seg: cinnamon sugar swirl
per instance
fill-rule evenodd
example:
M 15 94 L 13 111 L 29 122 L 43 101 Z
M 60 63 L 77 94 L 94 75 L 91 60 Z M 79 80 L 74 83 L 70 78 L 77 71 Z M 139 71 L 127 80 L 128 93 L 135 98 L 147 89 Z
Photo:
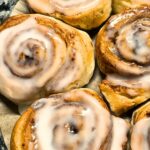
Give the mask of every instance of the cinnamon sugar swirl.
M 96 52 L 98 64 L 100 69 L 106 76 L 105 80 L 101 83 L 100 88 L 106 99 L 109 103 L 112 110 L 116 115 L 120 115 L 139 104 L 149 99 L 150 97 L 150 40 L 149 42 L 150 36 L 150 7 L 144 6 L 129 10 L 117 15 L 112 16 L 108 22 L 104 26 L 100 31 L 97 37 L 96 46 Z
M 0 26 L 0 37 L 1 41 L 0 48 L 0 89 L 1 93 L 11 100 L 16 103 L 22 103 L 34 100 L 38 98 L 44 97 L 51 93 L 55 93 L 67 91 L 71 89 L 81 87 L 88 83 L 93 73 L 94 67 L 94 51 L 91 39 L 85 32 L 78 30 L 55 19 L 41 15 L 35 14 L 37 15 L 20 15 L 9 18 L 4 24 Z
M 14 129 L 12 134 L 11 145 L 11 150 L 23 150 L 27 149 L 34 150 L 62 149 L 63 150 L 106 150 L 109 146 L 109 138 L 111 138 L 112 122 L 111 116 L 104 101 L 93 91 L 88 89 L 77 89 L 69 92 L 60 94 L 52 95 L 48 98 L 44 98 L 39 100 L 32 104 L 32 105 L 21 117 L 17 122 Z

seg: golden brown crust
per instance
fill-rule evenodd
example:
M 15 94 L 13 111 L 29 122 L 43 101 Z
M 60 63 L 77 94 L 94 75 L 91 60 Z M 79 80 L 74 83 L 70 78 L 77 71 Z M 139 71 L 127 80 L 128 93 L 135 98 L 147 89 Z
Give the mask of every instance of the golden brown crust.
M 43 11 L 41 7 L 41 9 L 37 9 L 36 6 L 30 5 L 30 0 L 28 0 L 29 6 L 34 10 L 39 13 L 43 13 L 47 15 L 49 15 L 64 21 L 65 22 L 69 24 L 78 28 L 85 29 L 85 30 L 89 30 L 97 27 L 101 25 L 109 16 L 111 12 L 111 0 L 100 1 L 98 5 L 94 8 L 91 9 L 84 12 L 78 13 L 75 15 L 66 15 L 60 12 L 56 11 L 48 14 Z
M 109 104 L 110 108 L 114 114 L 118 116 L 123 114 L 129 110 L 140 104 L 145 101 L 147 101 L 150 96 L 149 92 L 145 90 L 142 88 L 131 88 L 123 86 L 118 86 L 111 84 L 112 83 L 106 80 L 103 80 L 99 87 L 102 93 L 105 97 Z
M 150 56 L 149 49 L 149 29 L 150 19 L 149 21 L 150 15 L 150 7 L 146 6 L 135 8 L 113 16 L 109 19 L 99 32 L 96 41 L 96 55 L 98 64 L 101 71 L 106 75 L 106 79 L 100 84 L 100 89 L 108 102 L 112 111 L 117 115 L 120 115 L 126 112 L 130 109 L 146 101 L 150 98 L 150 85 L 149 87 L 150 70 L 149 66 L 150 64 L 149 60 Z M 137 44 L 141 42 L 141 45 Z
M 94 106 L 89 106 L 88 101 L 88 100 L 86 105 L 83 104 L 86 102 L 83 98 L 84 97 L 88 99 L 90 98 L 91 97 L 92 98 L 91 100 L 95 101 L 95 100 L 99 102 L 100 106 L 102 106 L 103 109 L 104 107 L 104 112 L 102 114 L 104 115 L 106 110 L 108 110 L 108 108 L 104 101 L 103 101 L 101 97 L 99 97 L 97 93 L 89 89 L 77 89 L 66 93 L 66 95 L 65 97 L 65 93 L 55 94 L 57 95 L 52 95 L 43 101 L 45 103 L 42 103 L 42 99 L 38 103 L 38 101 L 33 104 L 30 108 L 26 110 L 17 122 L 13 130 L 11 138 L 11 150 L 28 150 L 29 148 L 29 142 L 33 141 L 32 140 L 31 135 L 33 132 L 31 129 L 34 124 L 36 126 L 37 116 L 36 111 L 39 111 L 49 103 L 49 109 L 54 106 L 54 108 L 52 109 L 56 109 L 56 111 L 63 108 L 61 107 L 66 107 L 65 109 L 69 109 L 68 107 L 71 107 L 72 104 L 74 109 L 79 102 L 81 105 L 79 107 L 85 106 L 83 107 L 84 108 L 88 107 L 89 108 Z M 111 122 L 111 118 L 106 118 L 109 120 L 105 121 L 110 123 L 106 125 L 108 126 L 102 128 L 108 128 L 108 130 L 106 133 L 106 137 L 103 141 L 102 139 L 102 144 L 101 146 L 102 150 L 105 150 L 105 147 L 107 147 L 109 142 L 108 140 L 112 137 L 108 135 L 111 134 L 111 126 L 112 126 Z M 80 120 L 75 114 L 81 115 L 77 113 L 80 113 L 80 109 L 74 112 L 74 119 L 77 117 L 77 119 L 79 119 L 79 124 L 81 124 L 81 131 L 83 127 L 84 129 L 84 124 L 81 123 L 82 120 Z M 54 124 L 55 124 L 60 116 L 59 112 L 57 118 L 54 118 L 51 116 Z M 96 115 L 95 119 L 98 119 L 97 113 L 95 115 Z M 44 117 L 48 119 L 50 118 L 47 116 L 42 116 Z M 65 103 L 66 104 L 62 104 L 62 99 Z M 37 129 L 38 128 L 35 128 L 35 133 Z M 55 132 L 55 131 L 51 132 L 48 134 Z M 66 116 L 64 115 L 63 117 L 65 118 Z M 104 118 L 108 116 L 107 115 L 104 117 L 103 115 Z M 73 94 L 73 96 L 69 95 L 72 94 Z M 70 115 L 70 117 L 73 117 L 73 116 Z M 92 147 L 92 144 L 89 145 Z M 67 104 L 67 108 L 65 105 Z M 98 112 L 96 111 L 98 110 L 94 110 L 94 111 Z M 56 115 L 52 113 L 54 116 Z M 96 124 L 99 122 L 95 122 Z M 60 105 L 56 104 L 59 103 Z M 88 96 L 90 97 L 88 98 L 87 98 Z M 45 100 L 46 100 L 48 101 L 46 102 Z M 93 101 L 89 102 L 92 103 L 92 102 Z M 47 109 L 47 108 L 48 107 L 44 108 Z M 56 126 L 52 127 L 54 128 Z M 56 101 L 55 99 L 56 97 Z
M 11 150 L 27 150 L 28 148 L 28 143 L 31 139 L 31 125 L 29 125 L 33 123 L 34 114 L 34 110 L 31 108 L 30 108 L 26 110 L 16 123 L 16 124 L 13 130 L 11 137 L 11 142 L 10 144 Z
M 107 105 L 104 101 L 95 91 L 88 89 L 84 88 L 86 89 L 82 89 L 87 93 L 90 93 L 88 94 L 92 96 L 96 98 L 94 99 L 97 99 L 101 106 L 102 106 L 109 111 L 109 109 Z
M 132 124 L 134 124 L 140 120 L 146 118 L 150 117 L 150 102 L 149 101 L 143 105 L 133 112 L 132 119 Z
M 124 0 L 120 1 L 116 0 L 112 0 L 112 12 L 115 13 L 120 13 L 126 9 L 127 8 L 128 8 L 131 3 L 131 0 Z M 130 4 L 128 6 L 125 4 Z
M 146 0 L 119 0 L 121 1 L 117 0 L 112 0 L 112 9 L 113 13 L 120 13 L 126 10 L 127 9 L 131 9 L 139 6 L 146 5 L 150 5 L 150 3 Z
M 3 94 L 14 102 L 17 103 L 22 103 L 27 100 L 32 101 L 41 97 L 44 97 L 51 93 L 55 93 L 67 91 L 76 88 L 81 87 L 88 83 L 93 73 L 94 67 L 95 66 L 94 59 L 94 50 L 92 42 L 88 34 L 82 31 L 76 29 L 60 21 L 53 18 L 37 14 L 22 14 L 17 16 L 11 17 L 3 24 L 0 27 L 0 31 L 5 31 L 6 29 L 11 30 L 11 28 L 22 25 L 25 21 L 28 22 L 32 20 L 36 21 L 35 27 L 31 26 L 37 30 L 37 24 L 43 28 L 48 28 L 40 31 L 40 34 L 43 32 L 45 36 L 45 39 L 40 37 L 42 36 L 40 35 L 38 37 L 33 37 L 26 39 L 21 43 L 18 44 L 16 38 L 15 34 L 16 32 L 17 37 L 21 36 L 28 30 L 26 26 L 22 27 L 23 32 L 19 30 L 15 29 L 13 40 L 9 38 L 9 43 L 8 47 L 11 48 L 14 41 L 19 45 L 24 44 L 29 42 L 30 44 L 34 46 L 34 43 L 37 46 L 35 43 L 44 43 L 47 39 L 51 42 L 48 43 L 53 45 L 51 49 L 45 48 L 37 49 L 39 53 L 35 54 L 39 59 L 38 61 L 44 63 L 38 63 L 39 65 L 44 64 L 42 68 L 38 67 L 36 68 L 41 68 L 37 71 L 35 71 L 26 75 L 23 73 L 18 73 L 19 71 L 15 68 L 11 66 L 15 66 L 11 61 L 10 57 L 17 57 L 15 59 L 23 61 L 25 59 L 21 57 L 18 58 L 18 53 L 20 57 L 21 56 L 20 51 L 22 50 L 24 54 L 24 48 L 20 49 L 16 47 L 17 55 L 11 55 L 11 51 L 7 49 L 9 54 L 9 58 L 6 58 L 5 63 L 8 67 L 10 71 L 13 75 L 15 79 L 20 77 L 22 79 L 26 80 L 36 78 L 38 74 L 43 71 L 44 66 L 47 74 L 49 69 L 56 73 L 53 77 L 50 77 L 52 75 L 43 75 L 47 77 L 43 77 L 43 85 L 40 84 L 36 87 L 37 93 L 36 93 L 34 88 L 31 88 L 32 92 L 24 95 L 28 96 L 26 97 L 20 94 L 21 97 L 19 97 L 19 94 L 15 95 L 8 95 L 11 94 L 7 92 L 8 86 L 3 83 L 5 87 L 2 87 Z M 65 75 L 63 76 L 64 71 L 67 67 L 68 74 L 71 74 L 72 71 L 75 75 L 75 77 L 73 80 L 67 81 L 70 84 L 65 85 L 60 88 L 54 89 L 56 86 L 49 83 L 50 82 L 53 84 L 59 84 L 54 82 L 54 80 L 59 81 L 59 78 L 62 82 L 64 76 L 66 79 Z M 48 34 L 46 30 L 53 30 L 52 34 Z M 45 64 L 49 64 L 50 68 L 46 69 Z M 8 88 L 11 88 L 10 91 L 16 89 L 11 87 L 16 85 L 12 85 Z M 63 83 L 67 84 L 65 78 Z M 25 63 L 20 64 L 16 66 L 24 65 Z M 24 66 L 21 69 L 25 72 Z M 54 71 L 58 66 L 59 70 Z M 65 45 L 61 45 L 61 50 L 60 47 L 60 43 Z M 47 51 L 51 50 L 51 54 Z M 62 53 L 60 57 L 60 49 Z M 56 67 L 52 67 L 57 63 Z M 52 59 L 45 59 L 50 57 Z M 32 36 L 29 32 L 29 36 Z M 56 39 L 54 35 L 58 37 Z M 41 73 L 40 77 L 42 77 L 42 73 Z M 52 36 L 53 32 L 55 34 Z M 18 80 L 17 84 L 20 82 Z M 15 93 L 14 91 L 10 93 Z M 53 55 L 52 57 L 49 55 Z M 34 80 L 33 83 L 38 84 L 34 82 Z M 47 31 L 50 32 L 52 31 Z M 78 72 L 77 70 L 78 67 Z M 30 85 L 33 86 L 35 85 Z
M 122 28 L 129 25 L 130 24 L 134 24 L 135 21 L 142 18 L 150 18 L 150 7 L 144 6 L 146 7 L 139 7 L 134 9 L 128 10 L 120 14 L 112 16 L 102 28 L 99 32 L 97 36 L 96 43 L 96 55 L 98 64 L 100 69 L 104 74 L 109 73 L 117 73 L 121 75 L 125 75 L 128 76 L 133 75 L 137 76 L 145 73 L 145 66 L 140 64 L 133 60 L 126 60 L 126 59 L 123 53 L 122 55 L 119 50 L 121 45 L 123 46 L 125 45 L 123 44 L 127 41 L 122 41 L 118 42 L 117 40 L 118 37 L 121 36 L 120 30 L 122 30 Z M 127 52 L 127 49 L 131 49 L 130 48 L 126 48 L 126 50 Z M 120 45 L 116 44 L 117 42 L 120 44 Z M 122 47 L 122 48 L 123 49 L 124 47 Z

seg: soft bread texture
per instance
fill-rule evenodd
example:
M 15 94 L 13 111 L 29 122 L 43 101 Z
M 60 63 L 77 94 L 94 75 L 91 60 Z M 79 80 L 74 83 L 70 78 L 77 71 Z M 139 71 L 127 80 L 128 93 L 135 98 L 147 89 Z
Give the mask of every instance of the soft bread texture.
M 72 0 L 67 1 L 63 0 L 59 1 L 55 0 L 36 0 L 38 1 L 31 0 L 27 0 L 28 3 L 31 8 L 36 12 L 52 16 L 61 20 L 62 20 L 67 23 L 78 28 L 84 29 L 87 30 L 98 27 L 99 26 L 108 18 L 111 12 L 111 0 L 88 0 L 84 0 L 86 1 L 80 0 L 76 1 Z
M 136 75 L 134 76 L 142 75 L 146 73 L 150 72 L 149 67 L 145 65 L 149 65 L 149 52 L 148 50 L 149 46 L 148 42 L 149 36 L 147 36 L 143 37 L 144 43 L 141 41 L 143 45 L 140 46 L 144 49 L 144 47 L 146 52 L 145 54 L 143 49 L 143 55 L 142 52 L 138 54 L 138 49 L 136 43 L 132 40 L 136 37 L 133 35 L 137 29 L 140 33 L 140 25 L 144 24 L 143 25 L 142 29 L 148 32 L 147 34 L 149 35 L 149 28 L 145 28 L 146 24 L 147 26 L 149 25 L 150 11 L 150 7 L 144 6 L 146 7 L 140 7 L 133 9 L 128 10 L 122 13 L 112 16 L 100 30 L 97 36 L 96 43 L 96 51 L 97 61 L 99 66 L 101 70 L 104 74 L 109 73 L 117 73 L 121 75 L 126 75 L 130 77 L 130 75 Z M 131 43 L 129 43 L 126 39 L 130 37 Z M 134 49 L 135 50 L 135 54 L 132 54 Z M 140 38 L 140 34 L 136 36 Z M 147 55 L 147 60 L 145 55 Z M 131 45 L 134 47 L 131 48 Z M 135 46 L 132 45 L 133 44 L 135 44 Z M 139 40 L 141 39 L 136 39 Z
M 132 8 L 130 9 L 144 5 L 150 5 L 150 1 L 148 0 L 112 0 L 112 9 L 113 13 L 120 13 L 126 10 L 127 9 L 129 9 Z
M 112 16 L 106 23 L 99 32 L 96 41 L 96 55 L 98 64 L 100 69 L 106 76 L 105 80 L 101 83 L 100 88 L 101 91 L 104 95 L 109 104 L 112 111 L 117 115 L 123 114 L 132 108 L 146 101 L 150 98 L 150 67 L 149 69 L 150 63 L 149 61 L 150 53 L 149 37 L 150 33 L 149 27 L 150 21 L 150 7 L 144 6 L 129 10 L 117 15 Z M 142 45 L 138 45 L 139 42 Z
M 111 115 L 109 111 L 107 106 L 101 97 L 94 91 L 86 88 L 78 89 L 63 93 L 52 95 L 47 98 L 40 99 L 33 103 L 23 114 L 17 122 L 14 128 L 11 138 L 11 150 L 24 150 L 29 149 L 31 150 L 36 148 L 41 150 L 45 150 L 49 149 L 54 150 L 60 149 L 69 150 L 104 150 L 126 150 L 128 141 L 128 134 L 130 130 L 130 125 L 128 121 Z M 118 127 L 121 130 L 118 133 Z
M 56 94 L 58 95 L 52 95 L 48 98 L 41 99 L 32 104 L 32 106 L 28 109 L 26 111 L 17 122 L 15 126 L 12 134 L 11 143 L 11 150 L 17 150 L 34 149 L 36 146 L 42 150 L 46 149 L 63 149 L 67 150 L 74 149 L 81 149 L 83 150 L 88 148 L 90 150 L 106 150 L 109 145 L 109 141 L 112 128 L 112 120 L 106 104 L 104 102 L 97 94 L 97 93 L 89 89 L 77 89 L 66 93 Z M 63 142 L 62 138 L 65 139 L 67 140 Z M 43 139 L 43 135 L 46 137 Z M 82 144 L 78 143 L 82 141 Z M 90 143 L 92 139 L 92 144 Z
M 99 86 L 100 89 L 108 102 L 111 109 L 114 114 L 118 116 L 122 115 L 128 111 L 129 110 L 135 107 L 145 101 L 150 97 L 149 91 L 147 91 L 142 88 L 129 88 L 124 86 L 120 86 L 111 84 L 112 83 L 107 80 L 103 80 L 101 84 Z
M 53 18 L 37 14 L 33 15 L 19 15 L 9 18 L 4 24 L 0 26 L 0 32 L 1 40 L 6 41 L 1 43 L 1 68 L 3 71 L 0 76 L 0 90 L 2 94 L 17 104 L 26 102 L 30 102 L 38 98 L 44 97 L 51 93 L 55 93 L 67 91 L 76 88 L 81 87 L 87 84 L 92 76 L 95 64 L 94 59 L 94 49 L 90 37 L 84 32 L 67 25 L 60 21 Z M 4 48 L 9 47 L 6 49 Z

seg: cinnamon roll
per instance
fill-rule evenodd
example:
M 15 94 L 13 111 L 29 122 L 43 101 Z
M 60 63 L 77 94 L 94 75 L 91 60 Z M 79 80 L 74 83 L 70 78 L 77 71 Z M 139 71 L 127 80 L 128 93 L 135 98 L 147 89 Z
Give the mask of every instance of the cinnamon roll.
M 106 150 L 108 146 L 108 140 L 111 136 L 110 135 L 112 127 L 112 121 L 111 116 L 108 110 L 106 105 L 103 101 L 94 91 L 87 89 L 76 89 L 69 92 L 53 95 L 49 96 L 51 97 L 41 99 L 32 104 L 32 105 L 21 117 L 17 122 L 13 131 L 11 141 L 11 149 L 14 150 L 34 149 L 41 150 L 55 149 L 68 150 Z
M 88 83 L 93 73 L 94 67 L 94 51 L 91 39 L 85 32 L 76 29 L 57 20 L 53 18 L 40 15 L 37 14 L 33 15 L 20 15 L 9 18 L 4 24 L 0 26 L 0 37 L 1 41 L 0 48 L 0 89 L 1 93 L 11 100 L 16 103 L 22 103 L 34 100 L 38 98 L 44 97 L 51 93 L 63 92 L 75 88 L 81 87 Z
M 134 150 L 149 150 L 150 148 L 150 139 L 149 135 L 150 127 L 150 102 L 146 103 L 146 104 L 142 106 L 134 112 L 132 119 L 133 127 L 131 135 L 131 149 Z
M 71 25 L 79 28 L 88 30 L 94 28 L 98 27 L 100 25 L 109 17 L 111 10 L 111 0 L 104 0 L 106 1 L 100 0 L 76 0 L 78 1 L 72 0 L 31 0 L 27 0 L 28 3 L 31 8 L 36 12 L 52 16 L 61 20 Z
M 106 79 L 101 83 L 100 88 L 106 99 L 109 103 L 112 110 L 117 116 L 127 111 L 137 105 L 149 99 L 150 97 L 150 43 L 149 39 L 150 35 L 150 7 L 145 6 L 143 7 L 139 7 L 111 17 L 109 21 L 103 27 L 98 34 L 96 42 L 96 51 L 97 59 L 99 66 L 100 70 L 106 75 Z
M 144 5 L 150 5 L 150 0 L 112 0 L 112 7 L 113 13 L 120 13 L 127 9 L 134 8 Z

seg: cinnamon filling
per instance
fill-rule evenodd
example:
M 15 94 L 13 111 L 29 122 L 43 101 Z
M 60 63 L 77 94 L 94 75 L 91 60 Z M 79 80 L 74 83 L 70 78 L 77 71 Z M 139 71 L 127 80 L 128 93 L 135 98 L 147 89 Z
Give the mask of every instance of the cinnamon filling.
M 100 147 L 104 144 L 105 138 L 109 132 L 110 129 L 108 129 L 111 125 L 109 115 L 109 113 L 103 108 L 93 99 L 93 101 L 89 101 L 90 97 L 84 93 L 78 95 L 72 93 L 71 94 L 65 93 L 67 94 L 61 94 L 56 96 L 53 96 L 48 99 L 41 99 L 40 102 L 33 103 L 33 108 L 36 109 L 35 124 L 32 128 L 35 129 L 32 136 L 35 137 L 34 144 L 38 149 L 44 149 L 42 150 L 51 149 L 73 150 L 78 149 L 91 149 L 95 150 Z M 73 98 L 72 97 L 77 99 L 77 101 L 73 100 L 68 100 Z M 89 98 L 85 101 L 86 96 Z M 99 116 L 97 115 L 101 113 L 99 112 L 103 113 Z M 95 106 L 100 108 L 96 108 L 94 109 Z M 106 120 L 103 122 L 104 117 Z M 81 98 L 82 96 L 82 100 L 78 100 Z M 93 105 L 89 105 L 90 102 Z M 103 131 L 100 131 L 102 127 Z M 45 118 L 42 116 L 47 116 Z M 83 99 L 84 95 L 86 95 Z M 44 106 L 43 104 L 44 101 Z M 37 108 L 38 105 L 38 110 Z
M 114 46 L 114 48 L 110 50 L 122 59 L 127 62 L 132 63 L 136 63 L 140 65 L 149 65 L 150 63 L 150 46 L 149 42 L 150 32 L 150 19 L 148 18 L 141 18 L 132 22 L 128 21 L 130 23 L 123 24 L 118 28 L 120 29 L 111 28 L 112 24 L 109 24 L 111 25 L 106 28 L 110 29 L 107 31 L 109 40 L 113 42 Z M 115 22 L 114 20 L 113 22 Z M 118 18 L 119 20 L 119 17 Z M 117 25 L 116 26 L 117 28 Z
M 106 66 L 106 70 L 104 67 L 104 72 L 106 72 L 107 76 L 107 80 L 109 80 L 113 85 L 126 86 L 124 87 L 135 88 L 139 88 L 150 89 L 150 85 L 149 81 L 150 77 L 150 18 L 149 7 L 145 6 L 144 7 L 136 8 L 117 15 L 112 17 L 109 21 L 104 27 L 101 31 L 101 39 L 103 39 L 104 43 L 107 41 L 108 43 L 105 44 L 104 48 L 101 45 L 99 48 L 102 53 L 104 53 L 104 56 L 102 56 L 106 64 L 108 63 L 108 66 Z M 103 34 L 104 37 L 102 37 Z
M 135 62 L 141 65 L 149 65 L 150 63 L 150 47 L 148 43 L 149 38 L 150 34 L 150 19 L 148 18 L 143 18 L 125 26 L 120 30 L 119 35 L 120 36 L 116 37 L 116 44 L 119 52 L 122 58 L 127 61 L 131 62 Z
M 22 45 L 21 48 L 23 50 L 19 50 L 18 59 L 18 61 L 19 65 L 23 67 L 27 66 L 31 67 L 30 66 L 32 67 L 33 66 L 38 66 L 40 63 L 40 61 L 44 61 L 46 52 L 45 53 L 45 48 L 43 44 L 43 43 L 40 42 L 40 41 L 32 39 L 28 39 L 28 40 L 21 44 Z
M 41 71 L 43 70 L 43 66 L 47 60 L 49 53 L 48 55 L 48 51 L 52 51 L 53 44 L 48 34 L 48 29 L 38 26 L 40 27 L 35 28 L 31 28 L 23 31 L 16 34 L 9 40 L 8 41 L 7 51 L 5 53 L 4 60 L 5 62 L 8 66 L 10 70 L 14 75 L 19 76 L 26 78 L 29 78 Z M 45 43 L 45 41 L 42 41 L 42 40 L 32 36 L 27 35 L 29 31 L 29 33 L 37 34 L 37 36 L 40 36 L 46 40 L 49 41 L 49 44 Z

